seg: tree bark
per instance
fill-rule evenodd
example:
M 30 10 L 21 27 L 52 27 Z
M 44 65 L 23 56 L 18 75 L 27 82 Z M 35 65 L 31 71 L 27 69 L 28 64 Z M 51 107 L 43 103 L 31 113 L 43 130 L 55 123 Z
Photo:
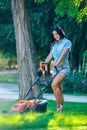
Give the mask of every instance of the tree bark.
M 20 98 L 24 98 L 24 97 L 28 90 L 29 89 L 36 78 L 37 74 L 36 73 L 37 67 L 36 62 L 37 64 L 36 59 L 36 52 L 34 44 L 32 38 L 31 27 L 29 14 L 27 8 L 26 0 L 11 0 L 12 11 L 13 15 L 14 26 L 16 41 L 17 57 L 18 68 L 19 82 L 19 90 Z M 27 98 L 32 98 L 37 96 L 39 92 L 39 88 L 36 87 L 33 92 L 31 91 L 28 96 Z

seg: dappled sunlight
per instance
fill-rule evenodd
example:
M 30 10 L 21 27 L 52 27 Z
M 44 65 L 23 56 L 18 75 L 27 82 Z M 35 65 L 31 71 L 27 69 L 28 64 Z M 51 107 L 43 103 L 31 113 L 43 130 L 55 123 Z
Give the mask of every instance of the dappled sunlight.
M 66 115 L 68 116 L 65 115 L 64 119 L 64 123 L 67 127 L 67 125 L 70 126 L 80 126 L 81 125 L 82 126 L 86 124 L 87 124 L 87 120 L 86 116 L 82 115 L 83 116 L 79 115 L 75 116 L 77 115 Z
M 9 115 L 0 116 L 0 128 L 2 128 L 2 129 L 7 127 L 10 130 L 12 129 L 10 128 L 17 128 L 17 129 L 25 127 L 23 128 L 36 128 L 38 125 L 39 130 L 41 128 L 43 128 L 43 130 L 70 130 L 86 130 L 87 128 L 87 119 L 85 115 L 77 115 L 63 114 L 55 112 L 53 112 L 49 110 L 45 113 L 36 113 L 36 112 L 34 113 L 30 112 L 25 114 L 21 114 Z M 44 129 L 45 128 L 47 129 Z
M 25 127 L 28 128 L 26 127 L 31 128 L 33 128 L 31 127 L 36 128 L 36 126 L 39 126 L 41 129 L 42 126 L 47 127 L 48 122 L 50 115 L 51 117 L 53 115 L 52 111 L 50 114 L 50 112 L 44 113 L 30 112 L 23 114 L 19 114 L 5 115 L 0 116 L 0 128 L 4 129 L 7 128 L 10 130 L 12 127 L 13 129 L 16 128 L 14 129 L 18 128 L 16 129 Z
M 25 120 L 29 120 L 29 122 L 32 122 L 36 120 L 36 118 L 37 118 L 42 114 L 36 113 L 28 112 L 30 113 L 28 113 L 24 116 Z
M 2 125 L 6 123 L 7 121 L 7 124 L 17 124 L 18 123 L 19 124 L 23 124 L 25 120 L 26 121 L 32 122 L 36 120 L 37 117 L 38 119 L 38 116 L 42 115 L 39 113 L 34 113 L 30 112 L 26 114 L 21 115 L 23 114 L 15 114 L 11 115 L 7 116 L 9 115 L 4 116 L 0 116 L 0 125 Z
M 11 130 L 13 128 L 13 130 L 16 126 L 16 128 L 19 127 L 23 126 L 24 122 L 22 119 L 22 116 L 19 114 L 15 114 L 17 115 L 13 115 L 9 116 L 11 115 L 7 116 L 9 115 L 4 116 L 0 116 L 0 130 L 3 130 L 1 129 L 6 130 Z M 14 126 L 15 127 L 13 127 L 13 126 Z
M 53 119 L 50 119 L 48 123 L 48 128 L 51 127 L 51 128 L 54 127 L 54 128 L 58 126 L 59 126 L 60 122 L 59 124 L 60 119 L 62 119 L 62 115 L 58 114 L 55 114 Z
M 56 112 L 55 106 L 55 102 L 49 101 L 49 103 L 48 107 L 47 112 L 43 113 L 41 112 L 42 113 L 34 112 L 30 111 L 30 112 L 22 114 L 16 114 L 16 113 L 11 115 L 9 114 L 4 114 L 0 115 L 0 130 L 23 130 L 21 129 L 25 130 L 27 129 L 31 130 L 35 129 L 36 130 L 86 130 L 87 128 L 87 114 L 86 112 L 87 108 L 86 106 L 87 104 L 80 104 L 78 102 L 79 108 L 84 108 L 85 108 L 83 112 L 82 109 L 81 109 L 78 111 L 75 110 L 77 109 L 74 109 L 73 108 L 75 108 L 73 103 L 69 106 L 72 107 L 68 109 L 66 109 L 69 105 L 68 103 L 64 104 L 66 105 L 65 108 L 66 111 L 64 113 L 60 113 Z M 73 109 L 73 110 L 73 112 L 69 111 L 68 110 L 72 110 Z M 12 102 L 10 105 L 11 106 Z M 81 106 L 83 105 L 83 107 Z M 6 106 L 5 108 L 7 108 Z M 8 105 L 9 107 L 9 104 Z
M 56 114 L 56 112 L 53 119 L 50 119 L 49 123 L 48 121 L 48 130 L 50 130 L 50 128 L 64 127 L 64 130 L 66 130 L 65 127 L 70 127 L 71 129 L 74 125 L 75 128 L 75 126 L 79 128 L 76 130 L 80 130 L 81 127 L 86 127 L 87 128 L 85 125 L 87 125 L 87 117 L 82 115 L 83 116 L 79 115 L 75 116 L 76 115 L 70 115 L 58 114 L 60 113 Z M 60 128 L 59 130 L 61 130 Z
M 7 116 L 7 115 L 2 117 L 1 115 L 0 118 L 0 126 L 4 124 L 18 124 L 16 123 L 21 124 L 23 124 L 22 120 L 22 116 L 19 114 L 15 115 Z
M 46 130 L 87 130 L 87 126 L 83 126 L 73 127 L 66 127 L 62 126 L 64 127 L 59 127 L 49 128 Z M 43 130 L 45 130 L 44 128 Z

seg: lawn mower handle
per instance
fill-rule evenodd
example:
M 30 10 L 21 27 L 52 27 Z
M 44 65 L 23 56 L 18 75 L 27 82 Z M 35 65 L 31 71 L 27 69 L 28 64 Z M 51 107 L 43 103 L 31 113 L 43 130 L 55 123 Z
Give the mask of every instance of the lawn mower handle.
M 40 62 L 43 64 L 51 64 L 48 62 Z
M 40 97 L 42 93 L 47 89 L 49 85 L 56 76 L 58 73 L 57 66 L 53 67 L 55 68 L 57 72 L 51 79 L 48 85 L 47 83 L 46 86 L 35 99 L 34 101 L 36 101 L 37 98 L 38 100 L 39 95 Z
M 54 67 L 58 73 L 57 66 L 54 66 Z
M 35 81 L 31 86 L 26 94 L 23 99 L 25 99 L 28 95 L 30 92 L 31 90 L 32 92 L 32 88 L 36 83 L 37 85 L 37 81 L 38 82 L 40 77 L 42 76 L 42 71 L 44 70 L 39 69 L 38 71 L 38 75 L 36 80 Z M 43 64 L 47 64 L 48 65 L 50 63 L 44 62 L 41 63 Z
M 23 99 L 25 99 L 28 95 L 30 92 L 31 90 L 32 92 L 32 88 L 39 80 L 39 79 L 42 75 L 42 71 L 40 70 L 38 70 L 38 76 L 34 83 L 33 83 L 26 94 Z M 50 63 L 44 62 L 41 63 L 44 64 L 48 64 Z

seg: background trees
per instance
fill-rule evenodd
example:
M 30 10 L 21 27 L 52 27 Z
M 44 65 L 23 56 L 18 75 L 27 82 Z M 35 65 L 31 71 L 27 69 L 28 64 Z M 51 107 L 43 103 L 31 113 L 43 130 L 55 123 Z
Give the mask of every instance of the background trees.
M 54 11 L 52 12 L 55 12 L 53 19 L 48 20 L 52 22 L 52 27 L 57 26 L 57 25 L 62 27 L 63 28 L 65 32 L 67 37 L 72 41 L 72 49 L 71 58 L 72 70 L 77 69 L 78 71 L 80 67 L 80 70 L 82 70 L 83 60 L 83 54 L 87 49 L 87 43 L 86 45 L 87 39 L 87 14 L 86 16 L 87 8 L 87 2 L 85 1 L 79 0 L 81 1 L 77 0 L 65 0 L 67 1 L 61 0 L 52 0 L 51 2 L 53 3 L 54 7 L 52 10 Z M 39 2 L 43 2 L 45 0 L 36 0 Z M 50 0 L 46 1 L 49 2 L 49 1 Z M 48 35 L 49 37 L 49 32 Z M 85 9 L 85 13 L 84 11 Z M 49 26 L 49 23 L 48 24 Z M 48 29 L 49 31 L 49 28 Z M 50 29 L 51 31 L 51 28 Z
M 17 55 L 19 67 L 19 73 L 20 83 L 22 87 L 22 80 L 24 84 L 24 80 L 26 82 L 24 86 L 30 86 L 31 83 L 36 76 L 36 68 L 37 70 L 36 64 L 40 64 L 39 63 L 40 60 L 44 60 L 48 53 L 50 49 L 50 37 L 53 27 L 57 26 L 57 25 L 62 27 L 65 32 L 66 36 L 72 41 L 72 50 L 70 58 L 70 62 L 72 71 L 75 69 L 79 70 L 85 73 L 86 73 L 87 69 L 86 67 L 87 65 L 86 57 L 85 59 L 84 56 L 87 57 L 86 51 L 87 49 L 87 4 L 86 0 L 65 0 L 67 1 L 61 0 L 28 0 L 22 1 L 24 0 L 18 0 L 19 4 L 21 1 L 21 9 L 23 9 L 19 11 L 20 8 L 18 5 L 13 7 L 15 8 L 12 9 L 18 11 L 15 15 L 13 10 L 15 26 L 15 28 L 17 43 L 17 47 L 16 44 L 13 25 L 13 19 L 11 9 L 11 4 L 10 0 L 4 1 L 6 0 L 0 0 L 0 42 L 0 51 L 2 55 L 3 53 L 3 57 L 8 58 L 9 58 L 10 61 L 14 56 L 16 59 L 16 46 L 17 48 Z M 27 84 L 27 80 L 24 75 L 26 75 L 30 77 L 29 82 Z M 25 67 L 26 65 L 26 72 L 24 72 L 22 68 L 20 68 L 24 66 Z M 16 0 L 12 0 L 16 5 L 17 1 Z M 32 61 L 32 57 L 36 59 L 37 60 Z M 19 48 L 22 47 L 21 53 L 19 49 Z M 34 45 L 36 48 L 36 55 L 35 52 Z M 27 47 L 27 53 L 24 52 Z M 25 60 L 22 65 L 22 59 Z M 26 6 L 25 7 L 25 2 L 27 2 Z M 31 51 L 34 50 L 34 52 Z M 22 33 L 19 32 L 21 31 Z M 33 69 L 34 71 L 31 70 Z
M 67 37 L 71 40 L 73 45 L 72 50 L 72 67 L 73 69 L 77 68 L 78 69 L 80 65 L 82 69 L 83 58 L 83 54 L 87 48 L 86 41 L 87 43 L 87 19 L 86 14 L 87 8 L 87 4 L 86 0 L 82 1 L 83 0 L 65 0 L 67 1 L 59 0 L 61 1 L 55 0 L 46 0 L 48 1 L 42 0 L 29 0 L 31 1 L 27 1 L 27 10 L 29 10 L 30 14 L 31 21 L 33 34 L 33 40 L 36 47 L 37 53 L 37 59 L 40 60 L 40 59 L 44 59 L 48 53 L 50 45 L 50 35 L 52 28 L 56 26 L 57 25 L 61 26 L 64 30 L 66 34 Z M 1 5 L 0 12 L 1 17 L 0 18 L 0 37 L 1 41 L 0 46 L 1 49 L 7 57 L 8 56 L 16 55 L 14 31 L 13 24 L 11 9 L 10 0 L 5 1 L 0 0 Z
M 16 50 L 15 37 L 14 32 L 13 21 L 12 17 L 11 8 L 10 2 L 9 0 L 5 1 L 6 0 L 0 0 L 0 55 L 1 55 L 0 59 L 1 61 L 1 58 L 3 58 L 3 63 L 2 65 L 2 61 L 0 62 L 1 66 L 1 70 L 2 69 L 4 64 L 4 67 L 7 67 L 8 64 L 9 69 L 12 65 L 13 64 L 17 64 L 16 59 Z M 7 59 L 7 63 L 5 63 L 6 61 Z

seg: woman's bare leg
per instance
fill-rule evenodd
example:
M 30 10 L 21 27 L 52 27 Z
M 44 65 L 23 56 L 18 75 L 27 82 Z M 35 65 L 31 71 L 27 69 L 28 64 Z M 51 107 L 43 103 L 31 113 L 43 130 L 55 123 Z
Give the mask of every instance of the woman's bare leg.
M 62 85 L 61 84 L 64 79 L 65 79 L 66 75 L 63 73 L 59 73 L 54 79 L 52 83 L 52 87 L 54 95 L 55 95 L 57 106 L 58 108 L 62 107 L 60 106 L 63 105 L 64 100 L 62 92 Z
M 60 97 L 60 102 L 63 106 L 64 100 L 63 94 L 62 90 L 63 92 L 62 88 L 63 90 L 62 84 L 59 84 L 58 86 L 60 90 L 60 94 L 61 92 Z

